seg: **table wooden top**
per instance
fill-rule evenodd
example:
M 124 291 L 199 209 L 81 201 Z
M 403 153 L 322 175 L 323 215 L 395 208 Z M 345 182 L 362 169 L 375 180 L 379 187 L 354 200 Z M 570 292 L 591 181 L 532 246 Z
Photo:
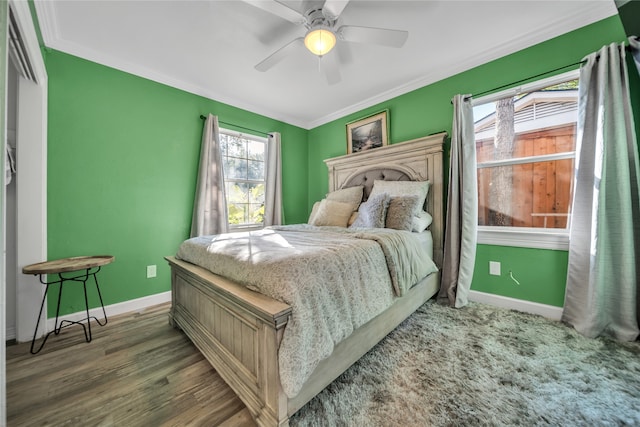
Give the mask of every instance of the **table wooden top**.
M 98 255 L 96 256 L 85 256 L 73 257 L 49 261 L 33 264 L 26 266 L 22 269 L 23 274 L 53 274 L 57 273 L 77 271 L 109 264 L 115 260 L 115 257 L 110 255 Z

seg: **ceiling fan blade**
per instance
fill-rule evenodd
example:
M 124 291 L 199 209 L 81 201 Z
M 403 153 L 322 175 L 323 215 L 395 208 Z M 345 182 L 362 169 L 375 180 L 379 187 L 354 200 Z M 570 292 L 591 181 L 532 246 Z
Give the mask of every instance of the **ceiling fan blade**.
M 335 47 L 341 66 L 347 65 L 353 63 L 354 59 L 353 58 L 353 52 L 352 45 L 348 43 L 341 43 Z
M 272 54 L 256 65 L 254 68 L 259 71 L 264 72 L 271 68 L 287 56 L 300 45 L 303 45 L 304 38 L 300 37 L 295 39 L 276 51 Z
M 326 1 L 322 9 L 323 15 L 327 18 L 331 20 L 336 20 L 340 16 L 342 12 L 349 2 L 349 0 L 326 0 Z
M 320 58 L 320 65 L 322 73 L 325 77 L 329 85 L 333 85 L 341 81 L 341 74 L 339 68 L 338 54 L 334 51 Z
M 378 28 L 351 26 L 342 26 L 337 30 L 337 34 L 344 40 L 349 42 L 366 43 L 374 44 L 398 48 L 403 46 L 408 37 L 408 32 L 403 30 L 398 30 Z
M 266 11 L 293 23 L 297 24 L 301 24 L 305 22 L 304 16 L 297 11 L 275 0 L 243 0 L 244 2 Z

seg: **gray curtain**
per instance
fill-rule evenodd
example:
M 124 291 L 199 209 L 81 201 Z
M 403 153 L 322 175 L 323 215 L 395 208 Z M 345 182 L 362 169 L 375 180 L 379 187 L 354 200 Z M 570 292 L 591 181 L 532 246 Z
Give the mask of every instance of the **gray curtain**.
M 628 38 L 629 44 L 638 72 L 639 74 L 640 72 L 640 37 L 636 36 L 632 36 Z
M 200 159 L 193 213 L 191 232 L 191 237 L 224 233 L 228 231 L 227 215 L 222 158 L 220 146 L 218 118 L 209 114 L 204 124 L 202 138 Z
M 477 237 L 478 203 L 475 141 L 473 111 L 470 95 L 456 95 L 453 100 L 454 112 L 451 144 L 446 223 L 444 238 L 444 254 L 442 270 L 441 286 L 438 297 L 439 301 L 455 307 L 464 307 L 468 302 L 468 296 L 474 271 Z
M 640 188 L 638 150 L 630 99 L 624 44 L 613 43 L 586 57 L 580 73 L 579 103 L 573 209 L 570 228 L 569 263 L 564 309 L 562 319 L 584 335 L 591 337 L 609 335 L 621 340 L 635 340 L 639 333 L 638 322 L 638 294 L 640 254 Z
M 264 226 L 277 225 L 281 225 L 283 221 L 282 196 L 282 190 L 281 175 L 282 171 L 281 152 L 281 135 L 277 132 L 273 132 L 269 134 L 267 145 L 266 174 L 265 202 L 264 221 Z
M 7 137 L 6 143 L 5 164 L 5 186 L 8 186 L 12 181 L 13 175 L 17 174 L 16 173 L 15 148 L 11 146 L 9 141 Z M 15 146 L 15 141 L 13 141 L 13 145 Z

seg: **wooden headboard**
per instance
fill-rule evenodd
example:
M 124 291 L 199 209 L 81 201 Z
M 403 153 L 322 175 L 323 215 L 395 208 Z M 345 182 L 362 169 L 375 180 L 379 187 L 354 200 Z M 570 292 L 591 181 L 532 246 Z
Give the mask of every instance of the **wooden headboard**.
M 444 132 L 413 140 L 346 155 L 325 160 L 329 174 L 329 191 L 333 191 L 353 185 L 365 185 L 365 199 L 370 192 L 374 179 L 395 180 L 410 180 L 421 181 L 428 180 L 431 184 L 426 203 L 426 209 L 433 217 L 431 228 L 434 244 L 433 252 L 435 263 L 441 268 L 443 252 L 444 210 L 443 199 L 443 144 L 448 133 Z

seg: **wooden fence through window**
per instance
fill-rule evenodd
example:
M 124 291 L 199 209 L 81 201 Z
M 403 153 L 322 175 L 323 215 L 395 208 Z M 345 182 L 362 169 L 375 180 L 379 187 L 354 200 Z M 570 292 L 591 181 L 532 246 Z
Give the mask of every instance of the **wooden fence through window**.
M 510 168 L 513 187 L 511 210 L 511 227 L 566 228 L 572 196 L 573 159 L 558 160 L 507 166 L 501 168 Z M 513 154 L 515 158 L 575 151 L 575 124 L 548 129 L 516 135 Z M 489 204 L 491 187 L 491 173 L 494 168 L 478 169 L 479 214 L 479 225 L 491 225 L 492 212 Z M 494 160 L 494 139 L 476 140 L 477 162 L 480 163 Z

